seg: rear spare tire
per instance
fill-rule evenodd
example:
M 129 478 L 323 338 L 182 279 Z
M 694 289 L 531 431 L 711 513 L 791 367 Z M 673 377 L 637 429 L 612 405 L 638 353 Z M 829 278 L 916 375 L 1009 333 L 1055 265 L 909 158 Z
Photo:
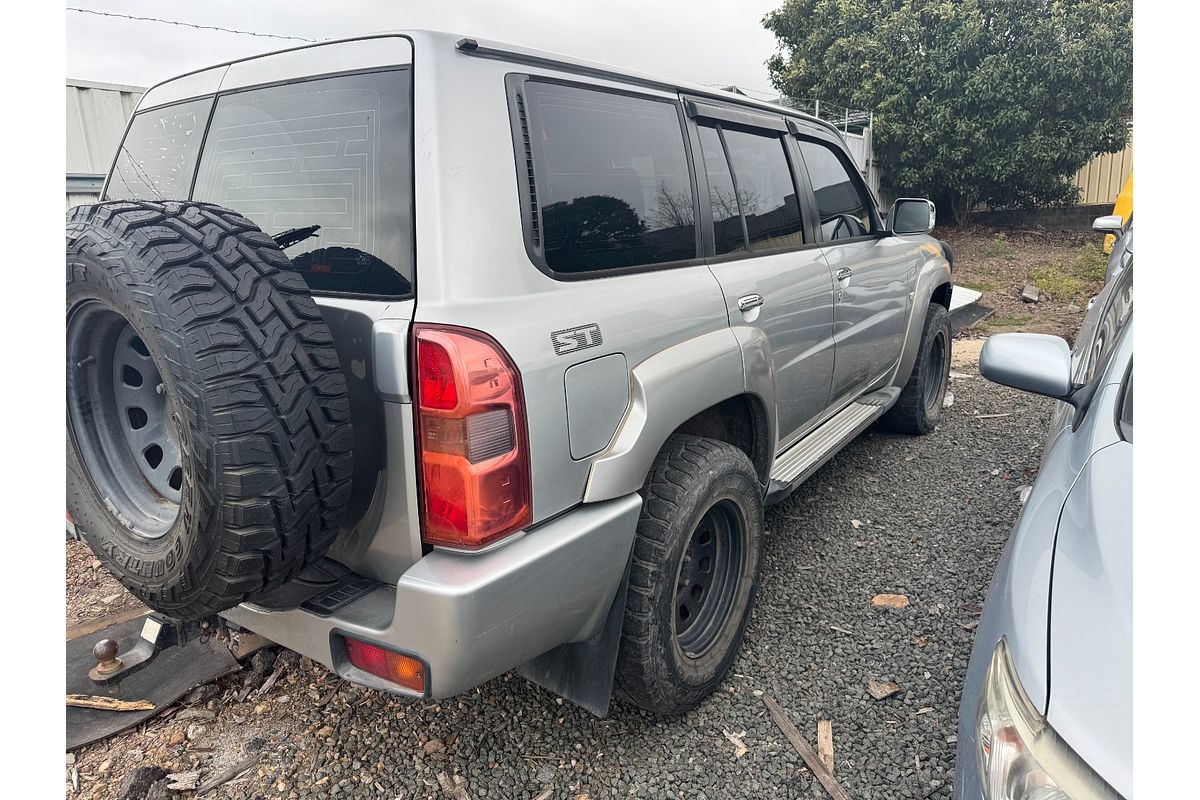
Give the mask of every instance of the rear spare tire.
M 282 584 L 323 554 L 336 537 L 350 492 L 353 441 L 346 384 L 329 331 L 304 282 L 269 235 L 235 212 L 200 202 L 119 202 L 72 208 L 66 221 L 67 507 L 79 531 L 105 565 L 129 589 L 152 608 L 180 619 L 200 618 L 225 610 Z

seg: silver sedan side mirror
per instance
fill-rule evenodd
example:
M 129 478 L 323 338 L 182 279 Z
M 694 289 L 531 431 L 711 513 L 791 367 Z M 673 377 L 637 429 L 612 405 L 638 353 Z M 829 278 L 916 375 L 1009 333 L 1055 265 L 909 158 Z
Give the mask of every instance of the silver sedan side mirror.
M 901 198 L 894 201 L 888 215 L 888 226 L 891 233 L 898 235 L 928 234 L 933 230 L 936 220 L 936 207 L 931 201 L 921 198 Z
M 1071 353 L 1067 342 L 1060 337 L 1029 333 L 993 334 L 985 343 L 980 355 L 979 366 L 981 374 L 990 381 L 1022 390 L 1063 400 L 1069 398 L 1074 389 L 1071 377 Z
M 1093 231 L 1105 234 L 1111 234 L 1115 236 L 1120 236 L 1122 232 L 1123 222 L 1123 217 L 1120 215 L 1107 215 L 1095 218 L 1092 224 Z

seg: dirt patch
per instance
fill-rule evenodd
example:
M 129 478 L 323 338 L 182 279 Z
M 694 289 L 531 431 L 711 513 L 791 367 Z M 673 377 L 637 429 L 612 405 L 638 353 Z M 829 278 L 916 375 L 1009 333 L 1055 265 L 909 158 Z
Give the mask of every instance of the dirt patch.
M 123 587 L 100 563 L 86 543 L 68 538 L 66 545 L 66 624 L 67 628 L 139 608 L 143 605 Z
M 977 364 L 982 347 L 986 340 L 981 338 L 974 339 L 961 339 L 953 342 L 951 358 L 952 368 L 959 369 L 973 367 Z
M 1072 230 L 1006 230 L 977 226 L 972 228 L 939 230 L 938 234 L 954 248 L 956 259 L 954 278 L 956 285 L 981 291 L 983 295 L 979 302 L 994 309 L 994 314 L 959 335 L 968 338 L 986 336 L 993 333 L 1027 331 L 1061 336 L 1072 342 L 1085 314 L 1088 300 L 1102 289 L 1106 257 L 1100 249 L 1101 239 L 1097 234 Z M 1021 300 L 1022 289 L 1028 284 L 1038 286 L 1041 297 L 1035 304 Z

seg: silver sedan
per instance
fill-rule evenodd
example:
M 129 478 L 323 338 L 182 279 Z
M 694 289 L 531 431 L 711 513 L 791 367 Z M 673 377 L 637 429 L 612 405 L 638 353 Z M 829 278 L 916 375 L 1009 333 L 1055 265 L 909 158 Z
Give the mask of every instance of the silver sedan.
M 964 800 L 1085 800 L 1130 797 L 1132 764 L 1131 600 L 1133 388 L 1132 259 L 1098 295 L 1084 322 L 1073 353 L 1062 338 L 1033 334 L 1006 334 L 990 337 L 980 356 L 980 372 L 991 381 L 1059 399 L 1039 473 L 997 567 L 977 631 L 960 708 L 955 797 Z

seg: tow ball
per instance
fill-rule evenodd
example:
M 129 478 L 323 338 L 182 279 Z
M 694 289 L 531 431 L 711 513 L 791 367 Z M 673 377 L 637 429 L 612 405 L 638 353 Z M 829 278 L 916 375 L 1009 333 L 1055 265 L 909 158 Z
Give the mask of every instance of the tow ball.
M 158 653 L 167 648 L 183 644 L 189 639 L 198 636 L 203 637 L 215 633 L 207 623 L 199 622 L 184 623 L 158 614 L 151 614 L 145 619 L 140 635 L 135 644 L 125 651 L 118 653 L 118 643 L 113 639 L 107 638 L 97 641 L 93 647 L 92 653 L 97 663 L 88 673 L 90 679 L 97 684 L 108 684 L 132 674 L 150 663 Z

